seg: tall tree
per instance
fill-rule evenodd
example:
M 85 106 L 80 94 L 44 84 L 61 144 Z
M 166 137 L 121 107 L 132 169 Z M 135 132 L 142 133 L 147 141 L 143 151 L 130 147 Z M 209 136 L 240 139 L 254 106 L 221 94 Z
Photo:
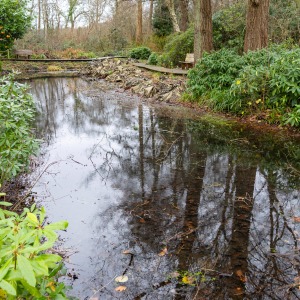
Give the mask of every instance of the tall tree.
M 256 50 L 264 48 L 268 46 L 268 30 L 269 10 L 269 6 L 270 0 L 248 0 L 247 16 L 246 25 L 246 31 L 244 43 L 244 51 L 247 52 L 250 50 Z
M 136 42 L 138 45 L 142 44 L 143 39 L 142 35 L 143 27 L 142 28 L 143 11 L 142 0 L 137 0 L 137 18 L 136 35 Z
M 195 62 L 203 56 L 203 52 L 209 52 L 213 49 L 213 45 L 212 18 L 212 13 L 211 0 L 194 0 L 194 40 L 194 52 Z

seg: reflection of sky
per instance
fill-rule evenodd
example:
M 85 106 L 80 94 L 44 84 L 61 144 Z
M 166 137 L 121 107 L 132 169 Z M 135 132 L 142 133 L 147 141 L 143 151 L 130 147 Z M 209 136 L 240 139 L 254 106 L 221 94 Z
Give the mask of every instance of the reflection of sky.
M 127 299 L 131 299 L 145 291 L 153 298 L 172 299 L 175 285 L 171 284 L 156 290 L 151 286 L 165 280 L 168 274 L 176 269 L 183 258 L 192 260 L 197 248 L 205 247 L 212 249 L 212 253 L 197 258 L 197 264 L 206 264 L 209 260 L 212 267 L 219 266 L 221 272 L 229 273 L 227 267 L 230 260 L 227 252 L 232 231 L 235 200 L 237 173 L 241 167 L 235 156 L 228 151 L 219 152 L 198 148 L 199 143 L 203 148 L 202 137 L 187 133 L 184 123 L 173 118 L 159 117 L 159 111 L 145 105 L 140 106 L 134 97 L 111 91 L 103 92 L 103 86 L 98 88 L 79 79 L 36 80 L 31 85 L 38 109 L 37 126 L 41 137 L 45 137 L 47 146 L 44 151 L 44 165 L 55 162 L 43 175 L 35 189 L 41 202 L 45 206 L 51 221 L 66 219 L 70 224 L 67 232 L 62 234 L 65 241 L 62 246 L 70 248 L 76 253 L 70 257 L 68 267 L 80 276 L 75 282 L 73 293 L 81 299 L 100 289 L 100 299 L 125 299 L 115 293 L 113 278 L 126 271 L 129 278 Z M 250 196 L 254 195 L 254 204 L 251 216 L 249 250 L 250 282 L 255 283 L 255 271 L 259 270 L 258 279 L 270 272 L 270 235 L 275 229 L 270 226 L 270 200 L 274 206 L 273 216 L 280 235 L 276 244 L 279 253 L 287 253 L 293 249 L 293 238 L 289 229 L 296 231 L 299 225 L 294 222 L 292 217 L 299 215 L 299 192 L 288 188 L 288 181 L 278 170 L 278 180 L 283 188 L 269 186 L 267 172 L 254 165 L 253 189 L 247 192 Z M 180 256 L 182 237 L 183 226 L 193 223 L 195 218 L 197 227 L 195 243 L 188 258 Z M 171 256 L 161 257 L 157 255 L 167 240 Z M 130 258 L 121 252 L 128 249 L 134 252 L 134 265 L 128 266 Z M 187 211 L 191 208 L 187 203 L 193 189 L 195 211 Z M 293 272 L 288 271 L 285 281 L 290 281 Z M 277 259 L 279 268 L 284 269 L 285 263 Z M 203 175 L 196 172 L 202 165 Z M 270 197 L 270 189 L 277 199 Z M 256 289 L 249 284 L 248 290 Z M 196 180 L 189 176 L 202 177 Z M 227 263 L 221 263 L 219 259 L 224 259 Z M 88 96 L 91 90 L 94 96 Z

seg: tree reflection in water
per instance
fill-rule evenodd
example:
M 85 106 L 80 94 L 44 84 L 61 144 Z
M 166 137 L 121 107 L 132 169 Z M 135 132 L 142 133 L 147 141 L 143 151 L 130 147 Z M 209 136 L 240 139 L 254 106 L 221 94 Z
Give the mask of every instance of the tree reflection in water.
M 279 154 L 280 149 L 259 144 L 255 145 L 254 134 L 241 133 L 241 128 L 219 128 L 206 122 L 183 119 L 181 110 L 164 107 L 148 106 L 123 93 L 103 90 L 105 83 L 91 84 L 79 79 L 51 79 L 32 81 L 32 91 L 36 100 L 39 113 L 37 119 L 38 133 L 47 140 L 49 162 L 53 159 L 65 159 L 66 163 L 59 166 L 56 174 L 44 174 L 43 179 L 54 198 L 62 194 L 70 195 L 63 201 L 45 204 L 53 217 L 65 217 L 71 220 L 65 243 L 79 251 L 69 258 L 79 265 L 74 270 L 80 273 L 73 292 L 81 299 L 93 295 L 103 299 L 299 299 L 299 263 L 298 229 L 299 203 L 299 183 L 297 178 L 292 181 L 284 167 L 287 157 Z M 128 275 L 127 290 L 121 294 L 114 291 L 113 277 L 123 274 Z M 182 278 L 186 273 L 189 278 L 201 273 L 202 280 L 189 285 L 182 284 Z M 181 274 L 178 278 L 171 278 L 175 270 Z M 278 149 L 277 155 L 266 149 Z M 82 218 L 86 226 L 82 225 L 76 218 Z M 37 187 L 36 191 L 42 194 L 42 187 Z M 165 248 L 169 252 L 157 255 Z M 80 160 L 82 167 L 73 163 Z M 130 254 L 121 254 L 125 250 L 129 250 Z M 83 202 L 73 200 L 85 198 Z M 244 141 L 252 141 L 245 146 Z

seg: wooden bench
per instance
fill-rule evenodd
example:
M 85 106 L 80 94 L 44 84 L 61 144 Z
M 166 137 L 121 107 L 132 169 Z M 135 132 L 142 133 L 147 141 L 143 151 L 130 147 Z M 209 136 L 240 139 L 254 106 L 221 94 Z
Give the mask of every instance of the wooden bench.
M 32 54 L 33 56 L 33 51 L 31 50 L 27 50 L 23 49 L 25 50 L 15 50 L 14 53 L 17 59 L 24 57 L 27 59 L 29 59 Z
M 195 67 L 194 66 L 194 53 L 187 53 L 186 56 L 185 61 L 180 61 L 181 65 L 182 70 L 183 69 L 187 69 Z

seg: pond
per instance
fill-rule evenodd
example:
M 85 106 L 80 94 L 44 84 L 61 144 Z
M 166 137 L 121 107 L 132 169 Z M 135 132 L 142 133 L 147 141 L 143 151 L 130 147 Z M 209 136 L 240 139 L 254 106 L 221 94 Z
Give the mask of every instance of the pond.
M 246 127 L 205 116 L 197 119 L 193 113 L 186 112 L 183 108 L 150 105 L 127 93 L 107 86 L 105 82 L 89 82 L 82 79 L 35 79 L 29 83 L 37 105 L 38 113 L 36 123 L 38 135 L 45 141 L 41 155 L 42 165 L 38 167 L 33 177 L 43 174 L 34 189 L 36 200 L 45 207 L 50 221 L 69 220 L 68 231 L 61 233 L 62 241 L 59 247 L 69 255 L 66 261 L 72 289 L 69 294 L 80 299 L 284 299 L 300 299 L 300 264 L 299 247 L 300 213 L 299 167 L 300 157 L 300 140 L 286 138 L 285 133 L 272 135 L 250 130 Z M 123 275 L 129 281 L 117 284 L 115 278 Z M 115 290 L 119 285 L 126 286 L 126 290 L 120 292 Z

